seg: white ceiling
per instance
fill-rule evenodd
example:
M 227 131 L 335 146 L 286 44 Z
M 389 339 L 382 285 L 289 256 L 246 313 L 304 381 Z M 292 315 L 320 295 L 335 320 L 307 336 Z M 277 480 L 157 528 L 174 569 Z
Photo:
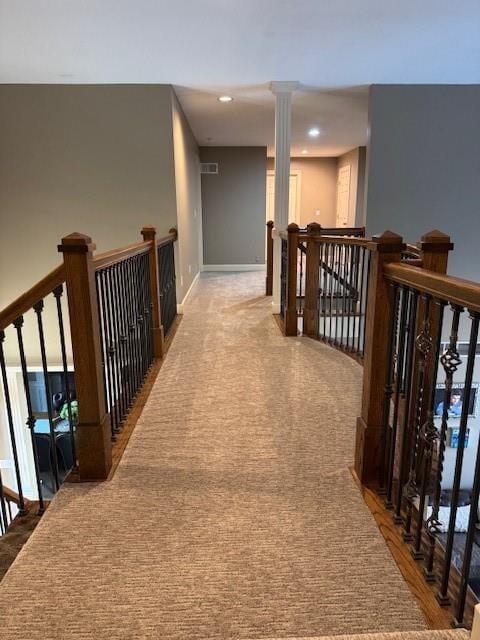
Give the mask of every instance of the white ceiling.
M 173 83 L 200 144 L 265 144 L 271 147 L 273 140 L 273 97 L 267 89 L 270 80 L 298 80 L 302 87 L 294 99 L 292 140 L 295 154 L 307 147 L 312 155 L 334 155 L 366 141 L 367 85 L 374 83 L 480 83 L 480 0 L 299 0 L 0 0 L 0 83 Z M 306 130 L 316 123 L 323 133 L 313 144 L 306 135 Z M 215 98 L 222 93 L 229 93 L 236 99 L 230 104 L 219 104 Z

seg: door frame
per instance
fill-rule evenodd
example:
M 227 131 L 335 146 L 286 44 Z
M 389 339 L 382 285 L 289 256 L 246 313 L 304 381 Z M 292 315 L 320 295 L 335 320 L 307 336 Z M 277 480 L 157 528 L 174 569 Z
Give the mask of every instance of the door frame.
M 297 180 L 297 188 L 295 208 L 295 218 L 294 222 L 299 225 L 301 205 L 301 170 L 297 169 L 290 169 L 290 176 L 295 176 Z M 267 170 L 266 183 L 269 176 L 274 177 L 275 175 L 275 170 L 271 169 Z M 267 210 L 266 213 L 267 216 Z

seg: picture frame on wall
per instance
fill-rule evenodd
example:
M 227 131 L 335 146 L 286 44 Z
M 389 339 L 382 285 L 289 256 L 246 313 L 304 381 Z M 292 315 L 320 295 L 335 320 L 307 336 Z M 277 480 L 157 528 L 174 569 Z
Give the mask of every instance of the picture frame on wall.
M 452 384 L 451 400 L 448 415 L 448 419 L 460 419 L 463 407 L 463 400 L 465 393 L 465 388 L 462 383 Z M 434 406 L 434 417 L 441 418 L 443 414 L 443 407 L 445 384 L 437 384 L 436 388 Z M 473 383 L 470 395 L 468 411 L 468 417 L 473 418 L 477 416 L 477 407 L 479 383 Z
M 459 438 L 459 434 L 460 430 L 459 427 L 449 427 L 447 433 L 447 442 L 449 447 L 454 449 L 458 448 Z M 470 430 L 471 429 L 467 428 L 465 437 L 464 448 L 468 448 L 469 442 Z

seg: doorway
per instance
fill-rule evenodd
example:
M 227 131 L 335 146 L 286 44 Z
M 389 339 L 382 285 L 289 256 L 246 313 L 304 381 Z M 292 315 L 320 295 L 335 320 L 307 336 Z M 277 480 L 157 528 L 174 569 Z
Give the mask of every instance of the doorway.
M 294 222 L 299 224 L 300 218 L 301 181 L 301 172 L 298 170 L 291 170 L 290 174 L 289 193 L 289 208 L 288 223 Z M 274 220 L 274 213 L 275 175 L 275 171 L 267 171 L 266 200 L 266 220 Z

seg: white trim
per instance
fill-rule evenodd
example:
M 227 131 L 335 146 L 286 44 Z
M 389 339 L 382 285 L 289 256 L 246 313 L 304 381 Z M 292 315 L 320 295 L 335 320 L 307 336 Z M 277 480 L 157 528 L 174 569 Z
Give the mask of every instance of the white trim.
M 177 314 L 183 314 L 184 312 L 184 305 L 186 301 L 194 287 L 197 283 L 201 272 L 197 272 L 191 284 L 182 301 L 182 302 L 177 304 Z
M 207 272 L 235 272 L 258 271 L 263 271 L 267 268 L 265 264 L 216 264 L 214 265 L 203 265 L 202 271 Z

